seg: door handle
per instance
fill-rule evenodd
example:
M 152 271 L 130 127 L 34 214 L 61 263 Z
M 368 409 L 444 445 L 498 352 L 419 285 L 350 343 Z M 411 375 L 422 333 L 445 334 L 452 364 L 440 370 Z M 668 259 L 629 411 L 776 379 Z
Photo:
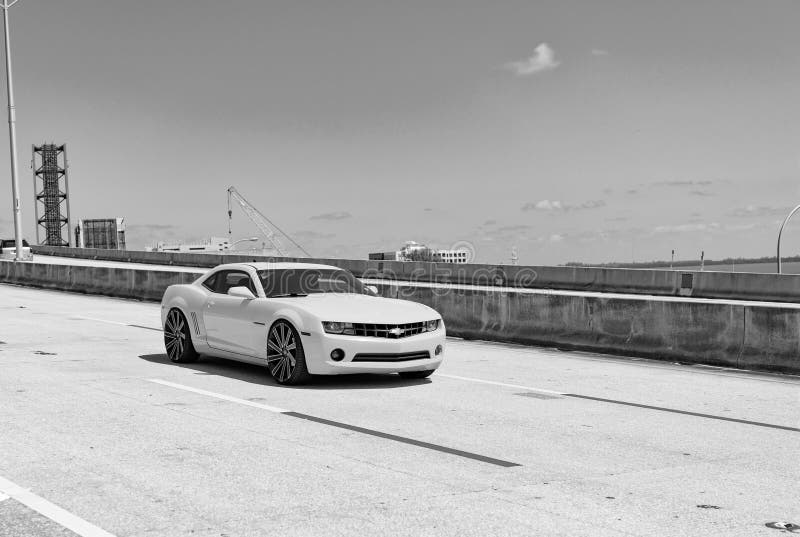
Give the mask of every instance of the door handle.
M 211 301 L 210 300 L 207 304 L 207 307 L 210 308 L 215 305 L 215 302 Z

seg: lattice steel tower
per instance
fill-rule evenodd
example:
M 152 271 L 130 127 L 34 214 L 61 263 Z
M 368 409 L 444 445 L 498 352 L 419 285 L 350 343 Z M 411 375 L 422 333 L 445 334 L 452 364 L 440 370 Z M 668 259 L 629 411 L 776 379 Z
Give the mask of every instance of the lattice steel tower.
M 71 237 L 70 233 L 71 225 L 69 205 L 66 149 L 65 145 L 44 144 L 40 146 L 33 146 L 32 155 L 32 161 L 37 225 L 36 234 L 37 243 L 41 245 L 58 246 L 70 246 Z M 44 228 L 44 238 L 40 239 L 40 228 Z

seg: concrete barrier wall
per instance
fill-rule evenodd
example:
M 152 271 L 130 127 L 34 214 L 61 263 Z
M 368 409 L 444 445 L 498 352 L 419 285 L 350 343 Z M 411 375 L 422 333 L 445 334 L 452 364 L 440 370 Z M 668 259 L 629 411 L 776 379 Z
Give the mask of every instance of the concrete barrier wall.
M 716 298 L 786 302 L 800 302 L 800 275 L 788 275 L 720 272 L 695 272 L 643 269 L 622 269 L 581 267 L 521 266 L 474 264 L 458 265 L 443 263 L 294 258 L 279 258 L 245 255 L 149 252 L 67 248 L 37 246 L 32 249 L 39 256 L 52 255 L 114 261 L 210 268 L 223 263 L 261 261 L 295 261 L 328 264 L 349 270 L 359 277 L 408 281 L 497 286 L 534 289 L 552 289 L 673 296 L 681 295 L 702 298 Z
M 696 272 L 694 278 L 694 286 L 691 296 L 736 299 L 746 298 L 752 300 L 757 300 L 800 303 L 800 275 L 778 274 L 715 272 Z
M 728 367 L 800 373 L 800 306 L 721 300 L 700 300 L 689 298 L 643 297 L 619 297 L 577 292 L 549 293 L 545 291 L 455 288 L 447 292 L 437 287 L 412 285 L 401 283 L 380 286 L 383 296 L 405 298 L 431 306 L 444 316 L 449 335 L 465 338 L 526 344 Z
M 467 338 L 521 343 L 701 363 L 737 366 L 743 340 L 742 321 L 744 306 L 716 303 L 606 298 L 576 294 L 517 293 L 459 291 L 441 295 L 430 289 L 417 289 L 413 298 L 447 314 L 446 319 L 449 333 Z
M 684 362 L 800 373 L 800 306 L 721 300 L 702 300 L 674 297 L 623 297 L 576 291 L 554 291 L 374 280 L 370 283 L 377 283 L 382 296 L 411 300 L 431 306 L 442 314 L 450 335 L 464 338 L 548 346 Z M 39 262 L 29 263 L 0 262 L 0 282 L 144 300 L 159 301 L 168 285 L 193 282 L 200 273 L 89 266 L 51 265 Z
M 187 272 L 143 270 L 94 266 L 81 266 L 18 262 L 0 262 L 0 282 L 52 289 L 152 301 L 160 301 L 168 285 L 183 283 L 191 283 L 199 277 L 199 273 Z

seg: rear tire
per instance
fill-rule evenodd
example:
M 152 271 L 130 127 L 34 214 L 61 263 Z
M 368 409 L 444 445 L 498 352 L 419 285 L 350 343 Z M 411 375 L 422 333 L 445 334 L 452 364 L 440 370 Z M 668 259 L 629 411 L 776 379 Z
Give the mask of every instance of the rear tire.
M 434 370 L 423 370 L 421 371 L 415 371 L 399 372 L 400 377 L 407 379 L 422 379 L 428 377 L 436 371 Z
M 194 347 L 192 341 L 188 323 L 182 312 L 176 308 L 174 308 L 168 312 L 164 327 L 164 339 L 167 355 L 172 362 L 177 363 L 190 363 L 196 361 L 199 356 Z
M 296 385 L 306 382 L 310 377 L 307 368 L 302 343 L 296 330 L 288 321 L 280 320 L 273 324 L 268 333 L 266 354 L 267 358 L 267 367 L 273 377 L 280 385 Z

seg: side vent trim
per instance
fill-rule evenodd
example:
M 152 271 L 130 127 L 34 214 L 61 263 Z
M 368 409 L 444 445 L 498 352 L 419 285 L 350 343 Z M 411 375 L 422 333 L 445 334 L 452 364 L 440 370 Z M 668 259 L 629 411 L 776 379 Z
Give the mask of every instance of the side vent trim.
M 199 322 L 198 324 L 197 316 L 195 312 L 191 312 L 191 316 L 193 321 L 194 326 L 196 335 L 200 335 Z

